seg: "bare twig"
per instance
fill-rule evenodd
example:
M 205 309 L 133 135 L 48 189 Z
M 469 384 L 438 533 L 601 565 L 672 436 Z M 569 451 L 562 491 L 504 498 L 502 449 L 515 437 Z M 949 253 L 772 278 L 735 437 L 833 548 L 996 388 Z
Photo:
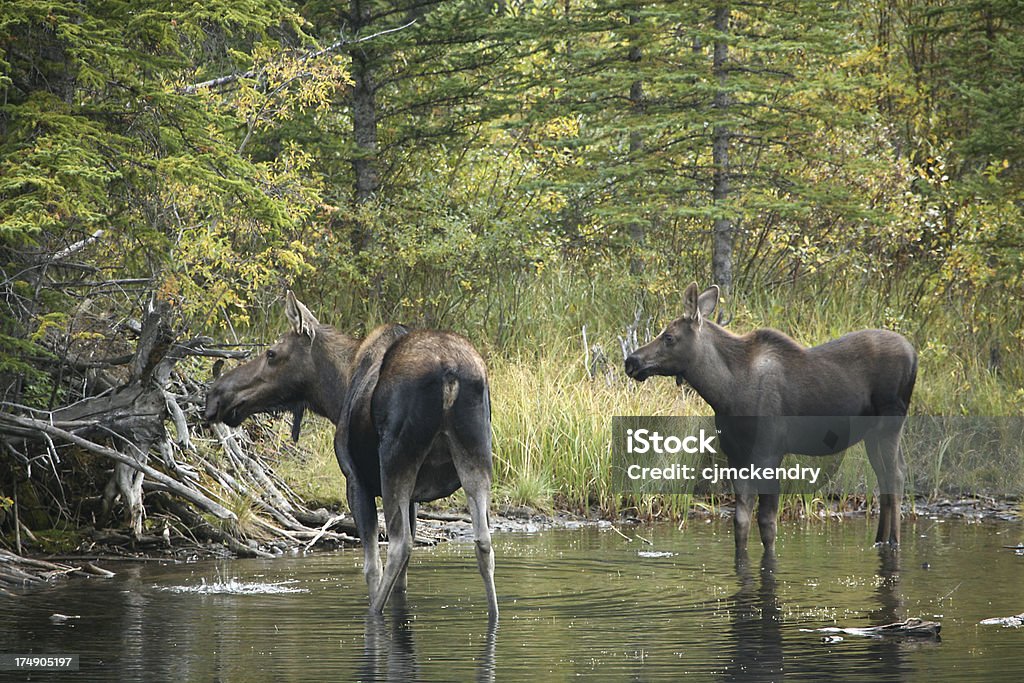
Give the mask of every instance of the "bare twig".
M 415 19 L 403 25 L 380 31 L 373 34 L 352 40 L 343 38 L 325 48 L 307 54 L 298 61 L 306 62 L 336 51 L 342 48 L 360 44 L 410 27 L 416 23 Z M 231 74 L 189 85 L 179 89 L 180 94 L 193 94 L 203 89 L 212 89 L 231 84 L 242 79 L 250 79 L 256 77 L 257 73 L 254 69 L 243 72 Z

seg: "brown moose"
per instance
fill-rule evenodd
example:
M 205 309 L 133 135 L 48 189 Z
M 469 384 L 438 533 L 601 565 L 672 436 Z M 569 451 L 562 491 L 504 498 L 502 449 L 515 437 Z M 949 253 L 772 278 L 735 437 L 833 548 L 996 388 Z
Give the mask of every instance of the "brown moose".
M 264 353 L 218 378 L 209 389 L 205 418 L 236 426 L 252 414 L 285 410 L 294 412 L 293 438 L 297 439 L 303 413 L 306 407 L 336 423 L 335 453 L 347 482 L 347 496 L 364 550 L 364 574 L 369 588 L 371 612 L 380 612 L 394 590 L 405 591 L 407 568 L 415 535 L 416 503 L 436 500 L 464 487 L 473 524 L 476 556 L 486 591 L 490 619 L 497 619 L 498 609 L 493 579 L 494 565 L 488 518 L 492 465 L 489 389 L 485 363 L 467 339 L 449 332 L 408 329 L 400 325 L 381 325 L 361 342 L 323 324 L 289 290 L 284 311 L 293 328 Z M 382 498 L 389 543 L 386 567 L 382 570 L 378 547 L 377 495 Z
M 674 376 L 687 382 L 712 407 L 730 466 L 778 467 L 785 453 L 823 455 L 835 453 L 863 440 L 880 488 L 880 514 L 875 543 L 900 544 L 900 505 L 905 478 L 905 464 L 899 441 L 916 380 L 917 354 L 909 342 L 899 334 L 884 330 L 861 330 L 809 349 L 774 329 L 758 329 L 739 337 L 710 320 L 720 295 L 716 285 L 701 293 L 694 282 L 684 290 L 683 313 L 650 343 L 638 349 L 624 361 L 627 375 L 641 382 L 653 375 Z M 737 558 L 745 554 L 754 502 L 758 496 L 757 522 L 766 553 L 774 553 L 779 496 L 777 480 L 765 489 L 737 479 L 733 483 L 736 500 L 734 527 Z M 809 438 L 808 430 L 796 427 L 793 418 L 815 418 L 813 433 L 844 434 L 838 439 Z

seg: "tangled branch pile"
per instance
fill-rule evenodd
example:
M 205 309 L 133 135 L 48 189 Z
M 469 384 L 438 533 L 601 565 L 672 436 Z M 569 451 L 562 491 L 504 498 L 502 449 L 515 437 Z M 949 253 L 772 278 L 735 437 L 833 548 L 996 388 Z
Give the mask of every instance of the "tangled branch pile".
M 206 387 L 189 373 L 201 367 L 195 357 L 241 357 L 246 353 L 214 347 L 208 337 L 178 341 L 169 305 L 153 304 L 140 324 L 123 324 L 105 331 L 112 336 L 122 335 L 121 343 L 130 353 L 96 359 L 97 349 L 107 354 L 116 344 L 106 335 L 87 357 L 73 351 L 75 344 L 51 344 L 59 371 L 79 378 L 61 406 L 45 411 L 6 401 L 0 414 L 0 478 L 4 490 L 13 492 L 0 510 L 0 523 L 16 552 L 37 540 L 32 528 L 68 527 L 89 530 L 91 541 L 147 549 L 203 542 L 221 544 L 238 556 L 272 556 L 286 547 L 319 543 L 354 544 L 352 521 L 323 509 L 309 510 L 253 449 L 244 434 L 221 425 L 203 426 L 200 414 Z

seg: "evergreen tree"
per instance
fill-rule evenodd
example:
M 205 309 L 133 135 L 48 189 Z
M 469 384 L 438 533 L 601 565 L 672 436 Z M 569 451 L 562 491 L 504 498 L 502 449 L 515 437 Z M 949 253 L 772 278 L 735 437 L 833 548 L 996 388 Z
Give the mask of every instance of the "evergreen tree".
M 578 134 L 553 141 L 574 155 L 562 178 L 552 180 L 569 198 L 568 216 L 585 215 L 592 235 L 621 247 L 643 226 L 649 252 L 677 252 L 668 259 L 672 264 L 706 262 L 713 233 L 717 238 L 715 277 L 730 280 L 733 241 L 743 260 L 751 258 L 766 227 L 795 221 L 822 207 L 855 215 L 862 207 L 837 178 L 821 171 L 823 133 L 853 122 L 852 117 L 839 109 L 838 93 L 850 86 L 839 60 L 851 46 L 843 28 L 845 16 L 836 5 L 802 1 L 764 4 L 620 1 L 552 4 L 534 20 L 538 33 L 565 38 L 549 41 L 555 66 L 539 84 L 538 104 L 523 125 L 570 114 L 576 117 Z M 637 84 L 642 84 L 642 100 L 636 97 Z
M 0 20 L 0 84 L 4 103 L 0 109 L 0 263 L 4 304 L 0 313 L 3 349 L 0 358 L 9 394 L 16 395 L 27 367 L 19 359 L 44 353 L 48 327 L 67 327 L 75 299 L 93 290 L 118 292 L 121 303 L 135 304 L 132 289 L 145 282 L 198 318 L 200 329 L 222 308 L 244 317 L 246 292 L 303 267 L 304 255 L 296 236 L 308 225 L 316 185 L 303 175 L 304 153 L 289 146 L 258 159 L 247 154 L 247 143 L 257 131 L 289 113 L 279 98 L 283 93 L 315 103 L 317 93 L 301 91 L 311 84 L 328 90 L 345 82 L 347 74 L 329 59 L 307 67 L 309 74 L 295 80 L 289 50 L 306 44 L 299 17 L 281 3 L 221 1 L 175 7 L 162 3 L 117 0 L 92 3 L 28 1 L 4 4 Z M 200 88 L 195 83 L 215 79 Z

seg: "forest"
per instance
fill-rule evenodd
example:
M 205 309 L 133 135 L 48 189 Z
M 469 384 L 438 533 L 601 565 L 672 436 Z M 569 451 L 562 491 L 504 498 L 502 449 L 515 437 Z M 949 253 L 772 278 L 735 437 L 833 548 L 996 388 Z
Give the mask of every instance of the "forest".
M 682 516 L 694 500 L 624 497 L 608 477 L 611 416 L 708 414 L 699 397 L 667 380 L 636 385 L 622 371 L 623 356 L 678 315 L 685 286 L 719 284 L 730 330 L 776 327 L 808 346 L 868 326 L 897 330 L 913 342 L 921 358 L 913 415 L 1010 418 L 1024 412 L 1024 6 L 1013 0 L 871 0 L 864 2 L 649 2 L 642 0 L 401 0 L 300 1 L 18 0 L 0 8 L 0 525 L 6 546 L 60 547 L 86 526 L 128 529 L 138 538 L 196 534 L 253 553 L 253 539 L 346 540 L 333 515 L 345 489 L 331 452 L 332 425 L 315 421 L 293 445 L 286 420 L 269 418 L 236 432 L 202 424 L 203 393 L 215 368 L 262 349 L 286 329 L 281 303 L 290 288 L 324 321 L 357 336 L 386 321 L 454 330 L 471 338 L 490 365 L 494 413 L 495 501 L 504 506 Z M 1024 478 L 1019 452 L 998 463 L 951 450 L 911 464 L 911 493 L 1021 496 Z M 871 489 L 862 461 L 840 488 L 851 500 Z M 826 503 L 824 495 L 790 501 L 806 510 Z

